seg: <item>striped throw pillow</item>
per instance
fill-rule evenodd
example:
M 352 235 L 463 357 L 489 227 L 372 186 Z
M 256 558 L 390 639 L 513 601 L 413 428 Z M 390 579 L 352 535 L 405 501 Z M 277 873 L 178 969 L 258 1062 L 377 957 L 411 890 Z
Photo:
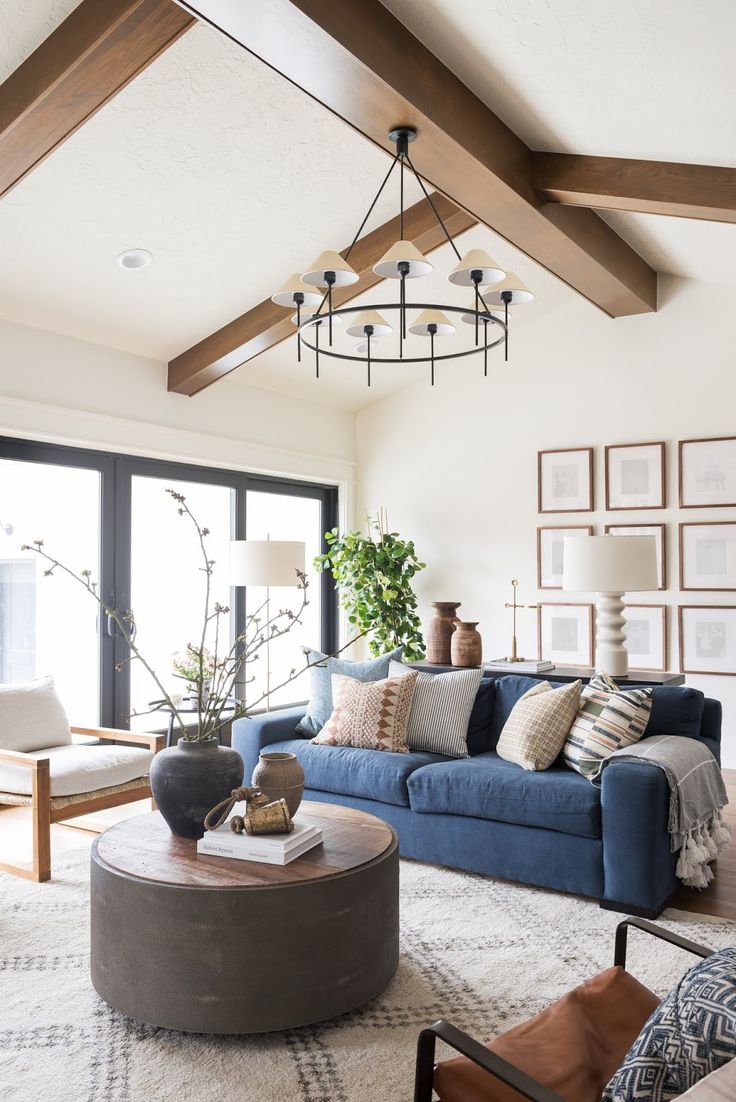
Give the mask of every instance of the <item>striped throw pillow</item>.
M 421 750 L 456 758 L 468 757 L 467 736 L 471 713 L 482 679 L 482 672 L 479 668 L 443 674 L 418 673 L 407 729 L 407 744 L 411 750 Z M 388 676 L 405 676 L 414 672 L 400 662 L 391 661 Z
M 599 774 L 603 761 L 617 750 L 637 742 L 644 736 L 651 714 L 653 688 L 621 690 L 606 673 L 596 675 L 583 690 L 580 707 L 571 728 L 563 749 L 565 764 L 591 780 Z
M 499 756 L 530 771 L 540 771 L 548 769 L 558 758 L 578 709 L 581 697 L 581 680 L 555 689 L 546 680 L 534 686 L 519 699 L 512 710 L 503 728 L 496 749 Z

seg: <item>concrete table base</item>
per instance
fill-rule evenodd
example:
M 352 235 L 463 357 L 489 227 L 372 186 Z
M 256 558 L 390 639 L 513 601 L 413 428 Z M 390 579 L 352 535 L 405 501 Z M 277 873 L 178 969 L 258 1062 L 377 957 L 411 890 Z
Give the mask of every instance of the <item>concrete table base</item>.
M 321 823 L 325 845 L 284 867 L 197 856 L 194 842 L 171 837 L 157 814 L 141 816 L 111 828 L 94 843 L 91 860 L 91 950 L 93 986 L 108 1004 L 134 1019 L 174 1030 L 221 1034 L 255 1033 L 291 1028 L 336 1016 L 359 1006 L 383 992 L 397 969 L 399 950 L 398 851 L 396 836 L 386 824 L 361 812 L 330 805 L 304 804 L 297 817 Z M 341 869 L 330 848 L 330 836 L 341 817 L 351 819 L 355 840 L 362 834 L 361 852 L 381 851 L 352 867 Z M 174 853 L 167 873 L 161 868 L 166 845 Z M 211 883 L 213 867 L 221 880 Z

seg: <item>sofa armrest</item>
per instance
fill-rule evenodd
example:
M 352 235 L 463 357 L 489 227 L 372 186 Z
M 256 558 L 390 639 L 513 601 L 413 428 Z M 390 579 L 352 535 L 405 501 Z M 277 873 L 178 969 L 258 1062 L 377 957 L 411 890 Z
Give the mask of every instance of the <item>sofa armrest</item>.
M 276 743 L 301 737 L 296 730 L 296 725 L 306 715 L 304 705 L 260 714 L 233 721 L 231 742 L 233 747 L 242 757 L 244 764 L 244 782 L 248 784 L 256 765 L 260 752 L 268 746 Z
M 637 762 L 613 761 L 603 770 L 601 792 L 604 881 L 604 901 L 649 917 L 659 912 L 678 885 L 675 873 L 677 854 L 672 852 L 668 827 L 670 793 L 665 773 L 647 764 Z

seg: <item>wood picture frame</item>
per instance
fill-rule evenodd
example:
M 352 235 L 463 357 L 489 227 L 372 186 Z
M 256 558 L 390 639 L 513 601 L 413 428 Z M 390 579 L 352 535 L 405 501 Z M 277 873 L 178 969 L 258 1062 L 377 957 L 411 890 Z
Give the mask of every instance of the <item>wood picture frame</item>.
M 720 592 L 736 592 L 736 521 L 695 521 L 679 523 L 679 587 L 681 591 Z M 703 537 L 693 549 L 692 541 L 699 533 Z M 726 530 L 720 538 L 713 530 Z M 714 584 L 696 584 L 699 577 L 706 583 L 711 582 Z M 696 563 L 691 562 L 694 555 Z
M 545 533 L 561 533 L 561 540 L 564 541 L 565 536 L 577 533 L 589 536 L 594 535 L 594 527 L 590 525 L 561 525 L 557 526 L 537 526 L 537 588 L 541 590 L 562 590 L 562 574 L 563 562 L 561 556 L 555 548 L 545 547 Z M 544 580 L 551 577 L 559 577 L 559 584 Z M 552 556 L 552 561 L 545 564 L 545 559 Z
M 654 535 L 657 546 L 657 563 L 659 580 L 658 591 L 663 591 L 667 589 L 667 546 L 666 531 L 667 527 L 666 523 L 646 524 L 617 524 L 613 523 L 605 525 L 605 534 L 622 535 Z
M 640 611 L 638 616 L 630 617 L 626 614 L 631 610 L 644 610 L 650 611 L 649 626 L 655 636 L 659 632 L 660 646 L 650 649 L 655 650 L 660 660 L 651 664 L 643 664 L 636 659 L 643 657 L 644 651 L 641 641 L 649 642 L 652 637 L 640 641 L 639 646 L 633 638 L 630 642 L 628 634 L 626 644 L 629 655 L 629 665 L 631 670 L 643 672 L 665 672 L 668 666 L 669 648 L 667 610 L 667 605 L 626 604 L 624 614 L 626 621 L 638 619 L 645 620 Z
M 662 509 L 666 507 L 666 445 L 664 441 L 613 445 L 606 445 L 604 451 L 605 483 L 605 511 L 620 511 Z
M 537 629 L 538 659 L 547 658 L 556 665 L 592 668 L 594 664 L 595 651 L 594 642 L 594 606 L 588 603 L 576 602 L 539 602 L 537 606 Z M 572 638 L 572 632 L 565 638 L 555 640 L 554 631 L 550 624 L 551 632 L 550 644 L 546 649 L 549 653 L 544 653 L 545 647 L 544 610 L 563 610 L 573 609 L 580 610 L 577 616 L 567 618 L 572 622 L 583 628 L 583 639 Z M 554 646 L 555 642 L 562 643 L 562 646 Z
M 679 663 L 681 672 L 699 675 L 736 676 L 736 605 L 715 606 L 711 605 L 678 605 Z M 689 614 L 700 614 L 700 621 L 694 620 L 694 626 L 687 622 L 695 618 Z M 691 639 L 690 631 L 694 633 Z
M 538 512 L 542 514 L 591 512 L 594 508 L 594 470 L 593 447 L 577 448 L 551 449 L 538 451 L 537 473 L 538 477 Z
M 697 438 L 678 441 L 678 506 L 683 509 L 736 507 L 736 435 L 710 438 Z

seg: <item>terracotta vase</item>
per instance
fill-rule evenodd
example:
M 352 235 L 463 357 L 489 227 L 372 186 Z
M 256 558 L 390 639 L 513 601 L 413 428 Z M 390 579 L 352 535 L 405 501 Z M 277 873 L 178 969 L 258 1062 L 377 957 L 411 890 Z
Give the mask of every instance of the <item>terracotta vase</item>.
M 457 610 L 462 602 L 433 602 L 432 606 L 435 610 L 435 614 L 428 627 L 427 634 L 427 661 L 431 663 L 448 665 L 451 661 L 451 639 L 458 621 Z
M 481 664 L 482 656 L 482 641 L 480 633 L 476 630 L 478 622 L 457 622 L 451 640 L 451 657 L 453 666 L 462 667 L 476 667 Z
M 283 798 L 286 802 L 290 815 L 294 816 L 301 802 L 305 783 L 305 776 L 302 766 L 294 754 L 286 752 L 265 752 L 260 754 L 259 761 L 254 770 L 251 783 L 274 801 Z

